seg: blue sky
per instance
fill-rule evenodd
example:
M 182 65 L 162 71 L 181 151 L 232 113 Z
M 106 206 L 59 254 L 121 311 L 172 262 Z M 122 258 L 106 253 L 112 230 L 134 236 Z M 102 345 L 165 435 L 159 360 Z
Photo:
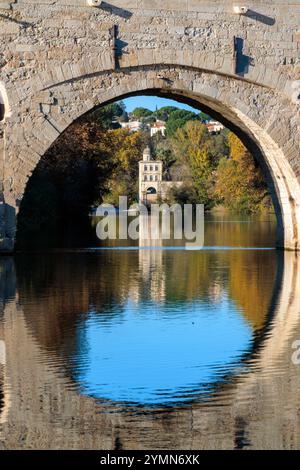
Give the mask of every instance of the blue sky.
M 195 109 L 185 104 L 172 100 L 158 97 L 154 96 L 135 96 L 123 100 L 126 106 L 127 112 L 131 112 L 137 107 L 144 107 L 154 111 L 156 107 L 160 108 L 164 106 L 175 106 L 182 109 L 199 112 L 200 111 Z

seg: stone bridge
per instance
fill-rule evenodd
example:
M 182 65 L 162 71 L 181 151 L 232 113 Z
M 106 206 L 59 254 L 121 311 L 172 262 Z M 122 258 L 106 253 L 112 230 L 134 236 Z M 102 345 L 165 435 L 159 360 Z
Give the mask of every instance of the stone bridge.
M 271 191 L 278 219 L 278 246 L 294 250 L 299 247 L 300 235 L 300 6 L 299 0 L 247 0 L 240 4 L 238 0 L 109 0 L 105 2 L 94 0 L 97 6 L 89 6 L 87 0 L 0 0 L 0 121 L 1 199 L 0 218 L 2 251 L 13 250 L 18 209 L 29 178 L 39 160 L 54 141 L 74 120 L 97 106 L 135 94 L 153 94 L 178 99 L 208 112 L 238 134 L 263 168 Z M 246 6 L 242 14 L 234 12 L 236 6 Z

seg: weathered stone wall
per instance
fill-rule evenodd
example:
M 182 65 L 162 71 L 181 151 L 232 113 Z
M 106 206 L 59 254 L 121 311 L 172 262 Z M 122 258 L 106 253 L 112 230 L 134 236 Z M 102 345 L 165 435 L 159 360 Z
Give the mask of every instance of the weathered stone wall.
M 0 79 L 5 115 L 5 149 L 0 154 L 3 170 L 3 189 L 5 201 L 5 239 L 13 239 L 15 214 L 26 187 L 27 180 L 41 157 L 61 132 L 75 119 L 95 106 L 125 95 L 145 91 L 177 97 L 208 109 L 239 133 L 264 167 L 269 180 L 279 219 L 279 244 L 292 249 L 298 248 L 300 229 L 300 163 L 299 159 L 300 125 L 300 1 L 265 0 L 247 1 L 248 13 L 242 16 L 233 14 L 233 2 L 226 0 L 169 0 L 164 2 L 140 0 L 112 0 L 97 8 L 87 6 L 85 0 L 17 0 L 0 3 Z

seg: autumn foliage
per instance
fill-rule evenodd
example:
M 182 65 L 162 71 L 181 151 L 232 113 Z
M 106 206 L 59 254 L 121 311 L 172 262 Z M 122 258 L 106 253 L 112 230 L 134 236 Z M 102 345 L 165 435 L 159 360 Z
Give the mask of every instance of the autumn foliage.
M 177 113 L 176 108 L 170 107 L 155 111 L 157 115 L 167 115 L 169 120 L 174 121 L 172 130 L 167 137 L 157 135 L 150 139 L 149 133 L 143 130 L 131 133 L 128 129 L 116 128 L 111 125 L 121 126 L 112 117 L 116 115 L 126 119 L 126 111 L 124 105 L 114 104 L 96 111 L 71 125 L 54 143 L 40 161 L 29 181 L 19 216 L 19 229 L 26 228 L 34 230 L 49 226 L 49 221 L 54 223 L 87 216 L 91 207 L 104 201 L 117 205 L 119 195 L 127 195 L 130 203 L 138 200 L 138 164 L 146 144 L 150 144 L 154 155 L 164 163 L 164 179 L 182 180 L 182 187 L 171 190 L 168 197 L 169 202 L 190 203 L 203 203 L 206 209 L 210 209 L 216 205 L 221 204 L 231 209 L 251 212 L 270 207 L 270 198 L 260 170 L 249 152 L 235 135 L 226 130 L 212 136 L 197 115 L 191 120 L 179 122 L 183 113 Z M 183 117 L 187 119 L 187 111 Z
M 271 206 L 270 197 L 260 169 L 255 163 L 253 157 L 238 138 L 235 134 L 230 133 L 228 138 L 230 151 L 229 159 L 222 158 L 219 163 L 215 175 L 213 194 L 215 198 L 231 209 L 240 210 L 250 212 L 254 212 Z

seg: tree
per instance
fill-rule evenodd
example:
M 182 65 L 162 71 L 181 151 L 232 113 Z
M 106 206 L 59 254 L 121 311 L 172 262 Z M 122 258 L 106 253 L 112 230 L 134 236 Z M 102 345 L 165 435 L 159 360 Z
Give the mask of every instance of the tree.
M 215 174 L 214 194 L 217 199 L 228 207 L 234 210 L 246 212 L 254 212 L 271 206 L 270 196 L 260 168 L 256 166 L 253 158 L 249 152 L 235 134 L 230 133 L 228 138 L 230 151 L 230 159 L 225 158 L 221 159 Z
M 192 150 L 197 151 L 200 147 L 205 146 L 207 147 L 211 142 L 211 138 L 209 133 L 205 125 L 198 121 L 187 121 L 183 127 L 177 129 L 172 138 L 173 149 L 174 148 L 178 155 L 184 157 L 185 154 Z
M 182 185 L 178 186 L 174 186 L 169 189 L 167 196 L 168 203 L 171 204 L 177 203 L 183 206 L 186 204 L 198 204 L 198 195 L 194 185 L 190 182 L 185 181 Z
M 153 115 L 153 112 L 150 110 L 146 108 L 142 107 L 137 107 L 132 111 L 132 115 L 137 119 L 145 118 L 149 117 Z
M 177 161 L 175 167 L 179 165 L 181 176 L 186 186 L 195 188 L 197 196 L 197 202 L 204 204 L 207 210 L 213 205 L 213 201 L 210 195 L 210 176 L 214 168 L 214 163 L 209 150 L 210 148 L 212 139 L 207 130 L 206 126 L 198 121 L 189 121 L 182 127 L 177 129 L 172 138 L 172 145 Z
M 125 110 L 119 118 L 119 122 L 129 122 L 129 117 L 127 112 Z
M 173 112 L 178 110 L 178 108 L 174 106 L 164 106 L 166 107 L 162 107 L 155 112 L 156 118 L 163 121 L 167 121 Z
M 156 150 L 156 157 L 157 159 L 162 161 L 163 163 L 163 178 L 167 180 L 171 180 L 171 175 L 170 171 L 176 160 L 172 151 L 166 144 L 166 146 L 161 144 Z
M 28 183 L 27 189 L 23 198 L 18 223 L 18 229 L 30 231 L 47 228 L 66 220 L 74 218 L 78 219 L 86 217 L 90 206 L 98 196 L 99 187 L 103 187 L 104 175 L 108 174 L 111 168 L 111 164 L 108 154 L 99 149 L 99 142 L 104 142 L 106 134 L 101 124 L 87 122 L 77 121 L 68 128 L 52 145 L 40 161 Z
M 200 111 L 199 115 L 199 119 L 203 122 L 207 122 L 212 120 L 212 119 L 209 115 L 205 113 Z
M 229 146 L 229 141 L 228 139 L 229 133 L 228 129 L 225 129 L 218 133 L 211 136 L 210 144 L 210 148 L 209 149 L 211 157 L 214 162 L 215 165 L 217 166 L 220 160 L 224 157 L 229 158 L 230 149 Z
M 174 111 L 169 115 L 169 118 L 166 124 L 166 134 L 168 137 L 172 137 L 178 129 L 182 128 L 188 121 L 197 120 L 199 120 L 199 116 L 195 113 L 182 109 L 178 109 Z
M 136 132 L 132 133 L 127 129 L 120 129 L 115 131 L 108 131 L 107 138 L 109 142 L 109 147 L 108 151 L 112 158 L 113 166 L 111 173 L 107 179 L 106 184 L 106 193 L 104 197 L 105 202 L 109 202 L 118 205 L 118 197 L 125 194 L 129 199 L 129 204 L 137 200 L 138 192 L 138 163 L 141 159 L 142 152 L 145 147 L 145 138 L 143 132 Z
M 230 152 L 230 158 L 235 161 L 237 162 L 241 162 L 245 159 L 245 155 L 247 151 L 245 147 L 241 141 L 234 133 L 230 132 L 228 137 L 228 141 Z
M 102 125 L 103 129 L 109 129 L 116 128 L 114 121 L 120 120 L 125 117 L 126 120 L 126 108 L 124 103 L 122 101 L 110 104 L 103 107 L 97 108 L 97 109 L 81 119 L 81 121 L 96 122 Z

